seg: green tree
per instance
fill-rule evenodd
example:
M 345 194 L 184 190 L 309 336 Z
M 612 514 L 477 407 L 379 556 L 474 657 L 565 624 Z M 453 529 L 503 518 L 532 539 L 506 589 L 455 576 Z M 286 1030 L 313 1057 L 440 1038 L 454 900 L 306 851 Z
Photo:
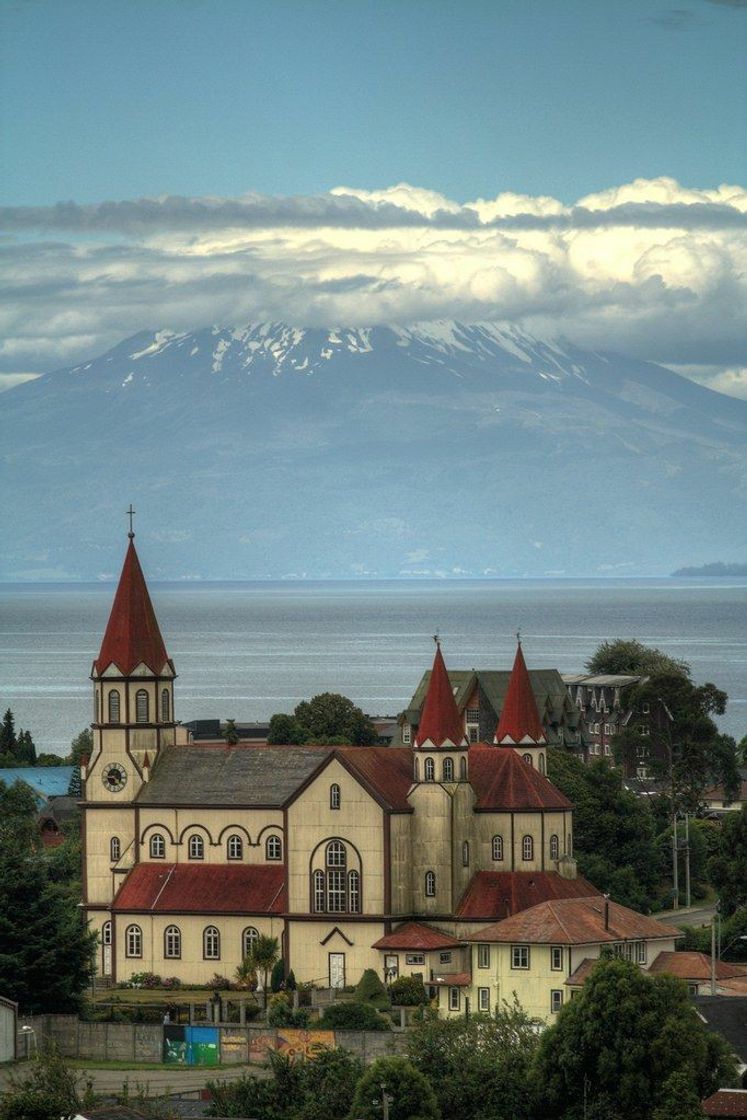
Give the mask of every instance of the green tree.
M 51 1048 L 42 1048 L 32 1060 L 29 1072 L 25 1071 L 23 1077 L 11 1076 L 8 1088 L 0 1098 L 0 1120 L 70 1120 L 77 1115 L 82 1105 L 78 1091 L 78 1077 Z
M 688 663 L 671 657 L 655 647 L 648 647 L 639 641 L 632 639 L 616 639 L 601 643 L 593 655 L 586 663 L 586 669 L 591 674 L 636 675 L 645 675 L 665 673 L 673 673 L 690 677 L 690 667 Z
M 262 933 L 252 944 L 252 950 L 245 960 L 248 968 L 261 974 L 263 978 L 263 996 L 265 1009 L 267 1007 L 268 993 L 268 978 L 279 956 L 279 946 L 278 939 Z
M 389 1098 L 388 1114 L 391 1120 L 441 1120 L 435 1093 L 430 1083 L 411 1061 L 399 1056 L 377 1058 L 365 1071 L 357 1083 L 350 1115 L 351 1120 L 380 1120 L 382 1113 L 382 1094 L 386 1093 Z
M 281 957 L 275 963 L 272 969 L 270 980 L 270 988 L 273 993 L 278 993 L 283 989 L 285 978 L 285 964 Z
M 443 1020 L 430 1016 L 414 1026 L 408 1038 L 408 1055 L 413 1063 L 428 1079 L 435 1091 L 443 1120 L 527 1120 L 533 1114 L 530 1087 L 531 1066 L 538 1044 L 536 1026 L 516 1004 L 499 1008 L 493 1017 L 477 1015 L 470 1018 Z
M 388 992 L 376 970 L 368 968 L 364 971 L 355 989 L 354 997 L 357 1002 L 368 1003 L 378 1010 L 389 1010 L 391 1002 Z
M 698 687 L 684 675 L 677 673 L 662 673 L 654 675 L 630 692 L 630 705 L 636 713 L 650 713 L 644 718 L 633 719 L 615 738 L 615 757 L 631 764 L 644 752 L 647 757 L 647 764 L 652 773 L 665 786 L 672 808 L 678 812 L 694 812 L 698 809 L 703 791 L 708 785 L 718 782 L 734 797 L 739 786 L 740 777 L 737 763 L 736 744 L 732 738 L 719 732 L 712 715 L 724 713 L 727 695 L 710 682 Z
M 747 806 L 743 806 L 739 812 L 729 816 L 724 820 L 716 852 L 709 862 L 709 869 L 711 880 L 719 894 L 721 915 L 730 916 L 741 908 L 747 906 L 747 817 Z
M 230 1082 L 208 1083 L 213 1099 L 210 1113 L 226 1117 L 252 1117 L 258 1120 L 345 1120 L 349 1111 L 355 1086 L 363 1071 L 363 1063 L 346 1050 L 320 1047 L 310 1060 L 295 1062 L 282 1053 L 270 1052 L 268 1056 L 270 1078 L 261 1081 L 251 1074 Z
M 368 717 L 347 698 L 339 694 L 323 693 L 297 705 L 292 716 L 285 713 L 277 713 L 271 717 L 267 742 L 279 744 L 315 743 L 325 745 L 371 745 L 377 743 L 376 729 Z
M 319 1024 L 324 1029 L 336 1030 L 381 1031 L 391 1030 L 391 1019 L 380 1014 L 373 1005 L 369 1003 L 353 1000 L 333 1003 L 325 1009 Z
M 647 805 L 624 787 L 621 774 L 604 760 L 597 760 L 587 765 L 571 753 L 551 748 L 548 752 L 548 777 L 574 803 L 574 852 L 580 872 L 599 888 L 610 894 L 613 900 L 636 909 L 649 910 L 655 901 L 660 869 L 654 834 L 653 817 Z
M 239 741 L 239 736 L 234 719 L 227 719 L 224 730 L 222 732 L 222 736 L 228 745 L 236 745 Z
M 689 1000 L 685 983 L 669 976 L 645 976 L 635 964 L 620 960 L 602 960 L 595 966 L 581 993 L 561 1009 L 556 1022 L 542 1034 L 533 1069 L 539 1114 L 548 1120 L 582 1120 L 583 1116 L 627 1120 L 651 1120 L 656 1110 L 666 1105 L 674 1074 L 681 1073 L 700 1100 L 735 1077 L 734 1061 L 726 1042 L 705 1028 Z M 680 1079 L 678 1092 L 682 1092 L 684 1080 Z
M 90 758 L 93 750 L 93 739 L 91 729 L 85 728 L 72 740 L 70 752 L 64 762 L 75 766 L 79 766 L 83 757 Z
M 74 895 L 64 890 L 51 878 L 48 861 L 37 851 L 36 807 L 32 794 L 19 784 L 9 788 L 0 782 L 0 990 L 28 1013 L 78 1011 L 89 978 L 96 937 L 88 931 Z
M 32 738 L 30 732 L 19 729 L 17 740 L 16 755 L 19 765 L 28 766 L 35 766 L 37 762 L 36 748 Z
M 293 1120 L 344 1120 L 350 1108 L 354 1089 L 364 1070 L 363 1063 L 351 1053 L 341 1048 L 334 1049 L 320 1048 L 313 1059 L 305 1063 L 302 1087 L 302 1097 Z
M 17 747 L 17 740 L 15 730 L 13 711 L 9 707 L 5 712 L 0 730 L 0 755 L 8 755 L 15 758 Z
M 679 1069 L 667 1079 L 662 1091 L 662 1102 L 653 1113 L 652 1120 L 703 1120 L 703 1111 L 700 1098 L 687 1072 Z

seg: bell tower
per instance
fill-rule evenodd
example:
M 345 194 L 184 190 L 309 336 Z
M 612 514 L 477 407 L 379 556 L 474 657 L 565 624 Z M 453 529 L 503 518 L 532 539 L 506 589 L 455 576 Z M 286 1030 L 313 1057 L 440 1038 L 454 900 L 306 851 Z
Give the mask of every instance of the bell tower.
M 523 654 L 520 637 L 517 633 L 517 649 L 507 690 L 494 739 L 495 746 L 513 748 L 524 760 L 542 773 L 546 773 L 547 740 L 539 715 L 531 682 Z
M 91 674 L 94 692 L 93 750 L 86 771 L 86 800 L 130 802 L 147 779 L 161 748 L 175 743 L 173 685 L 176 675 L 173 663 L 167 654 L 135 547 L 130 506 L 130 528 L 124 564 L 99 654 L 93 664 Z

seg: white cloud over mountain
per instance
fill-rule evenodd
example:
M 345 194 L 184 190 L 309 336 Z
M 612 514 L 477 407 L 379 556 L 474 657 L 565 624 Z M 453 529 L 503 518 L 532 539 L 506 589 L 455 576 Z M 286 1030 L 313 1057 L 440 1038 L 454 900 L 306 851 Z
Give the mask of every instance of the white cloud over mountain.
M 260 319 L 280 319 L 299 324 L 364 324 L 448 318 L 514 320 L 537 335 L 565 336 L 583 346 L 619 350 L 654 361 L 700 371 L 698 379 L 741 396 L 747 319 L 747 189 L 727 184 L 710 190 L 685 188 L 669 177 L 624 184 L 586 196 L 570 207 L 550 197 L 529 197 L 508 192 L 462 205 L 433 191 L 404 184 L 376 191 L 341 187 L 311 199 L 248 195 L 238 199 L 168 197 L 127 202 L 0 210 L 3 299 L 0 368 L 10 373 L 61 366 L 97 354 L 126 335 L 147 327 L 183 330 L 210 323 L 239 324 Z

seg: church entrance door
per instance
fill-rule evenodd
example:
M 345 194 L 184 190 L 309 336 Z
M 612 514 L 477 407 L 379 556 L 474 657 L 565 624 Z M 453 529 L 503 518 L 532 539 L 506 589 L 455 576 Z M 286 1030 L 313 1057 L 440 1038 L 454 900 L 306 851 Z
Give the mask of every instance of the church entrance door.
M 329 982 L 330 988 L 342 989 L 345 984 L 345 953 L 329 953 Z

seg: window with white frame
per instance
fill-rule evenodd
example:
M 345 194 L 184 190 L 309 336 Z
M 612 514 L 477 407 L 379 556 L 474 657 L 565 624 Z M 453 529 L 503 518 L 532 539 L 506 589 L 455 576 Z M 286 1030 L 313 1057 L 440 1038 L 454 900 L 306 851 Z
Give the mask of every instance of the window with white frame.
M 320 870 L 315 870 L 312 878 L 313 888 L 313 894 L 314 900 L 313 905 L 315 913 L 324 912 L 326 907 L 326 894 L 325 873 Z
M 267 861 L 279 861 L 282 857 L 282 844 L 279 836 L 272 835 L 267 838 L 265 848 Z
M 167 959 L 177 959 L 181 958 L 181 933 L 179 927 L 173 925 L 169 925 L 164 932 L 164 957 Z
M 650 732 L 648 724 L 642 724 L 639 728 L 639 734 L 644 737 L 649 736 Z
M 142 929 L 137 925 L 129 925 L 125 932 L 125 955 L 129 958 L 138 958 L 142 957 Z
M 605 756 L 611 756 L 611 746 L 607 743 L 604 747 L 604 752 Z
M 227 856 L 228 860 L 243 860 L 243 843 L 242 838 L 238 835 L 234 834 L 229 837 L 227 843 Z
M 490 990 L 486 987 L 480 987 L 478 990 L 478 1012 L 489 1013 L 490 1009 Z
M 563 968 L 563 950 L 562 946 L 551 946 L 550 953 L 551 962 L 550 963 L 551 969 L 555 971 L 561 971 Z
M 594 733 L 594 724 L 590 722 L 587 726 L 589 735 Z
M 330 809 L 335 810 L 339 810 L 341 805 L 341 793 L 340 786 L 334 782 L 330 787 Z
M 432 782 L 435 778 L 435 766 L 433 758 L 427 757 L 424 762 L 424 780 L 427 782 Z
M 646 945 L 646 941 L 640 941 L 635 943 L 635 955 L 636 963 L 641 964 L 645 964 L 647 959 Z
M 611 732 L 609 723 L 605 723 L 604 726 L 604 734 L 608 736 Z
M 593 726 L 594 726 L 594 732 L 595 734 L 599 734 L 600 730 L 600 723 L 596 722 L 595 722 Z
M 425 963 L 425 955 L 422 953 L 408 953 L 405 958 L 406 964 L 411 966 L 424 965 Z
M 242 950 L 242 960 L 252 955 L 254 947 L 259 938 L 259 931 L 254 927 L 246 927 L 242 932 L 241 946 Z
M 147 723 L 149 720 L 149 699 L 147 691 L 143 688 L 136 691 L 136 723 Z
M 436 878 L 435 874 L 431 869 L 425 873 L 425 895 L 428 897 L 434 897 L 436 893 Z
M 646 702 L 645 701 L 642 705 L 642 713 L 645 714 L 649 714 L 650 712 L 650 704 Z
M 477 743 L 479 740 L 479 727 L 475 725 L 470 725 L 468 728 L 468 739 L 470 743 Z
M 110 840 L 110 862 L 117 862 L 121 857 L 121 843 L 119 837 L 113 836 Z
M 511 969 L 517 969 L 528 970 L 530 967 L 530 947 L 527 945 L 511 945 Z
M 317 868 L 312 873 L 311 887 L 312 895 L 312 905 L 315 912 L 346 913 L 360 913 L 362 908 L 361 899 L 361 877 L 359 869 L 348 867 L 348 853 L 346 845 L 341 840 L 332 840 L 326 846 L 324 856 L 324 870 Z
M 411 743 L 411 726 L 408 724 L 404 724 L 402 728 L 402 740 L 403 744 L 408 745 Z
M 502 836 L 497 835 L 492 838 L 492 857 L 493 861 L 502 861 L 504 857 L 504 849 Z
M 527 752 L 523 754 L 523 761 L 532 767 L 532 758 L 531 754 Z
M 459 766 L 460 780 L 465 781 L 467 780 L 467 759 L 463 754 L 459 761 Z
M 550 1010 L 554 1013 L 560 1011 L 563 1004 L 563 990 L 551 990 L 551 1003 Z
M 102 925 L 102 944 L 106 946 L 112 944 L 112 923 L 110 919 Z
M 220 934 L 216 926 L 207 926 L 203 932 L 203 958 L 207 960 L 216 960 L 220 959 Z
M 449 987 L 449 1009 L 453 1011 L 459 1011 L 460 1007 L 460 991 L 458 987 Z
M 522 840 L 522 859 L 525 861 L 531 861 L 534 856 L 534 843 L 532 835 L 525 835 Z
M 202 837 L 198 835 L 193 835 L 189 837 L 188 846 L 188 858 L 191 860 L 204 860 L 204 841 Z
M 550 852 L 550 860 L 558 860 L 560 857 L 560 847 L 558 835 L 554 834 L 550 838 L 549 850 Z
M 467 708 L 466 713 L 466 723 L 479 723 L 479 708 L 472 708 Z
M 454 778 L 454 767 L 453 760 L 448 757 L 443 759 L 442 769 L 443 779 L 444 782 L 452 782 Z
M 159 833 L 154 833 L 151 837 L 149 847 L 151 859 L 164 859 L 166 852 L 165 840 L 163 835 Z
M 348 908 L 351 913 L 360 913 L 360 876 L 358 870 L 351 870 L 348 874 Z
M 490 968 L 490 946 L 487 944 L 478 944 L 477 953 L 477 963 L 479 968 Z

